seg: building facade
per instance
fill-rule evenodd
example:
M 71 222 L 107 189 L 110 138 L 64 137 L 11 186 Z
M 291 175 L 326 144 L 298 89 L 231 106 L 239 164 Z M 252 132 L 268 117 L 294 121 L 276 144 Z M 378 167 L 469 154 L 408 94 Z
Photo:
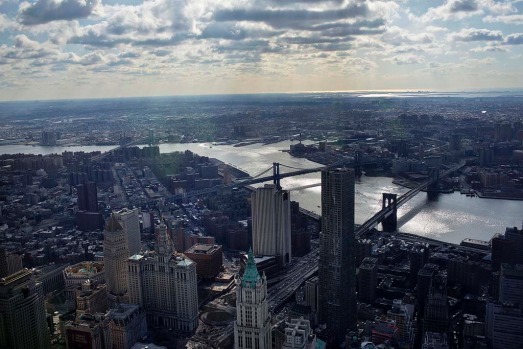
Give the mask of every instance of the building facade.
M 275 185 L 265 185 L 264 187 L 256 189 L 251 195 L 253 251 L 256 256 L 260 256 L 264 255 L 271 256 L 279 256 L 282 264 L 287 265 L 291 260 L 291 222 L 290 199 L 289 192 L 284 190 L 278 190 Z
M 373 304 L 376 297 L 377 276 L 378 270 L 378 259 L 373 257 L 365 257 L 363 261 L 359 268 L 358 277 L 358 292 L 358 297 L 361 302 L 369 304 Z
M 124 304 L 120 303 L 118 306 L 112 309 L 105 315 L 108 320 L 108 325 L 110 333 L 111 348 L 126 349 L 130 348 L 147 335 L 147 328 L 146 315 L 144 311 L 140 306 L 133 304 Z
M 196 263 L 197 273 L 198 278 L 203 279 L 210 279 L 215 277 L 221 270 L 223 263 L 223 250 L 221 245 L 212 244 L 195 244 L 184 253 L 190 259 Z
M 520 348 L 523 342 L 523 311 L 517 306 L 510 304 L 506 304 L 489 302 L 486 306 L 486 315 L 485 319 L 486 327 L 486 334 L 492 349 L 516 348 Z
M 272 348 L 271 318 L 268 307 L 267 288 L 267 281 L 265 275 L 261 276 L 256 267 L 252 250 L 250 250 L 247 265 L 243 277 L 236 277 L 236 308 L 237 314 L 234 326 L 234 349 L 267 349 Z
M 124 230 L 114 214 L 112 214 L 108 222 L 104 231 L 104 238 L 103 247 L 105 271 L 105 275 L 107 287 L 107 291 L 114 296 L 123 296 L 127 291 L 127 261 L 129 257 L 126 235 Z
M 169 328 L 184 332 L 193 332 L 198 325 L 198 300 L 196 264 L 184 255 L 175 251 L 172 246 L 172 242 L 166 226 L 163 222 L 157 229 L 157 238 L 155 250 L 132 256 L 128 259 L 129 302 L 140 305 L 145 309 L 149 326 Z
M 34 281 L 31 276 L 31 272 L 25 269 L 0 280 L 0 348 L 5 349 L 11 348 L 22 349 L 46 349 L 50 347 L 50 340 L 49 336 L 44 303 L 44 299 L 41 288 L 41 284 Z
M 354 214 L 355 176 L 353 169 L 334 169 L 332 170 L 323 170 L 321 174 L 322 180 L 322 231 L 320 235 L 320 255 L 318 272 L 319 282 L 319 308 L 320 322 L 327 324 L 327 328 L 333 329 L 338 339 L 343 339 L 347 329 L 356 330 L 357 308 L 355 257 Z
M 115 215 L 125 232 L 125 236 L 127 241 L 127 245 L 129 252 L 129 256 L 137 254 L 141 251 L 141 245 L 140 216 L 140 211 L 138 208 L 130 209 L 125 208 L 115 212 Z

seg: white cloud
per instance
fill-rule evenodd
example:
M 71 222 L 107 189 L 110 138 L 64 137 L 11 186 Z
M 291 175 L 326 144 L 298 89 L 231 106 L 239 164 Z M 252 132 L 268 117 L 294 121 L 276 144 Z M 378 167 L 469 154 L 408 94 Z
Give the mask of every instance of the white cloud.
M 483 18 L 483 22 L 488 23 L 501 23 L 515 25 L 523 25 L 523 15 L 521 14 L 515 14 L 511 15 L 507 15 L 495 16 L 490 15 Z
M 479 29 L 473 28 L 469 28 L 467 29 L 463 29 L 457 33 L 453 33 L 448 36 L 450 41 L 460 41 L 464 42 L 479 41 L 503 41 L 503 33 L 498 30 Z
M 385 61 L 389 61 L 397 65 L 406 65 L 419 64 L 424 63 L 425 59 L 421 56 L 412 54 L 404 54 L 402 55 L 398 55 L 388 58 L 384 59 Z

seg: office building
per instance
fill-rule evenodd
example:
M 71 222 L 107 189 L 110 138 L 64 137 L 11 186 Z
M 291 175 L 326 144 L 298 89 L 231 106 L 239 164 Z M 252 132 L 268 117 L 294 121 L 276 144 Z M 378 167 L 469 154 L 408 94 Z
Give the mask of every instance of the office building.
M 0 280 L 0 348 L 33 349 L 46 349 L 50 347 L 50 341 L 46 317 L 46 312 L 40 283 L 35 282 L 30 271 L 25 269 L 1 279 Z
M 125 208 L 121 210 L 114 212 L 115 215 L 123 229 L 125 233 L 129 255 L 130 256 L 137 254 L 141 251 L 141 245 L 140 216 L 140 211 L 138 208 L 130 209 Z
M 429 245 L 426 243 L 414 243 L 409 253 L 410 275 L 410 283 L 413 288 L 416 284 L 419 270 L 423 267 L 428 260 L 429 254 Z
M 68 266 L 63 270 L 63 274 L 64 282 L 66 287 L 72 285 L 79 286 L 89 280 L 100 283 L 105 283 L 105 276 L 104 263 L 100 262 L 96 262 L 84 261 L 85 262 L 80 262 L 70 266 Z
M 394 299 L 392 309 L 387 312 L 387 318 L 394 321 L 398 329 L 398 344 L 399 348 L 411 348 L 414 337 L 414 331 L 412 325 L 412 320 L 414 312 L 414 306 L 409 304 L 405 304 L 399 299 Z
M 67 349 L 90 349 L 113 348 L 111 345 L 111 339 L 109 327 L 109 321 L 105 318 L 104 314 L 80 314 L 75 321 L 69 321 L 64 324 L 64 329 L 66 345 Z
M 316 312 L 318 307 L 318 300 L 319 296 L 318 291 L 318 286 L 319 282 L 317 277 L 313 277 L 313 278 L 306 280 L 304 288 L 305 288 L 305 299 L 306 305 L 310 307 L 312 312 Z
M 523 306 L 523 265 L 520 264 L 516 265 L 511 265 L 505 263 L 501 265 L 500 279 L 499 294 L 499 301 L 504 303 L 508 302 L 513 303 L 517 303 Z
M 5 248 L 2 246 L 0 246 L 0 279 L 9 275 L 8 270 L 7 254 Z
M 426 333 L 425 334 L 423 340 L 422 349 L 448 349 L 450 348 L 449 344 L 447 340 L 447 335 L 445 334 L 430 332 Z
M 83 183 L 76 186 L 78 198 L 78 210 L 76 213 L 76 222 L 78 229 L 84 231 L 103 229 L 103 220 L 102 216 L 98 211 L 98 207 L 97 188 L 95 182 L 85 181 Z
M 141 305 L 146 311 L 148 324 L 155 327 L 168 328 L 178 331 L 191 332 L 195 330 L 198 324 L 198 298 L 196 264 L 185 255 L 175 251 L 166 225 L 162 222 L 157 228 L 155 250 L 131 256 L 128 260 L 129 302 Z
M 420 312 L 423 312 L 432 281 L 434 277 L 439 269 L 438 265 L 430 263 L 426 263 L 418 272 L 417 277 L 417 286 L 416 284 L 417 295 L 416 296 L 418 305 L 420 309 Z
M 140 306 L 133 304 L 126 304 L 120 303 L 118 306 L 110 310 L 106 315 L 110 332 L 111 344 L 111 348 L 117 348 L 128 349 L 135 345 L 139 341 L 147 335 L 147 328 L 146 315 L 144 311 Z
M 491 349 L 521 348 L 523 341 L 523 313 L 522 309 L 515 305 L 489 302 L 486 306 L 486 314 L 485 318 L 486 328 L 486 335 L 491 345 Z
M 265 185 L 264 187 L 256 189 L 251 195 L 252 221 L 253 253 L 257 256 L 278 256 L 281 265 L 286 266 L 291 260 L 291 232 L 290 201 L 289 192 L 284 190 L 278 190 L 275 185 Z
M 282 346 L 282 349 L 304 349 L 313 348 L 310 344 L 310 336 L 314 337 L 313 333 L 310 326 L 310 322 L 302 318 L 297 319 L 292 319 L 286 323 L 285 332 L 285 341 Z
M 256 267 L 252 250 L 250 250 L 247 265 L 242 277 L 236 276 L 236 310 L 237 314 L 234 326 L 234 349 L 268 349 L 272 348 L 271 318 L 268 307 L 267 288 L 267 280 L 264 273 L 261 277 Z
M 103 247 L 105 271 L 105 275 L 107 287 L 107 291 L 114 296 L 121 296 L 125 294 L 127 290 L 127 262 L 129 255 L 127 244 L 126 233 L 114 214 L 112 214 L 108 222 L 104 231 L 104 238 Z
M 333 329 L 338 339 L 343 339 L 347 330 L 356 330 L 357 308 L 356 281 L 354 221 L 354 194 L 355 178 L 354 171 L 350 169 L 335 169 L 333 170 L 322 170 L 321 176 L 322 180 L 322 231 L 320 235 L 320 255 L 318 272 L 319 280 L 319 308 L 320 322 L 327 324 L 327 328 Z
M 507 227 L 504 234 L 496 234 L 491 241 L 493 270 L 499 270 L 502 263 L 517 264 L 523 264 L 523 228 L 519 229 L 516 227 L 511 228 Z
M 373 304 L 376 296 L 377 279 L 378 267 L 378 259 L 373 257 L 365 257 L 363 261 L 359 268 L 358 275 L 358 297 L 361 302 L 369 304 Z
M 424 311 L 423 328 L 424 333 L 428 332 L 443 333 L 447 333 L 449 330 L 450 321 L 449 316 L 449 311 L 447 303 L 447 289 L 446 283 L 442 278 L 438 277 L 434 278 L 431 286 Z
M 98 212 L 97 186 L 94 182 L 84 181 L 83 183 L 76 186 L 78 198 L 78 210 L 81 211 L 94 212 Z
M 76 296 L 76 315 L 78 316 L 82 314 L 88 314 L 105 313 L 108 309 L 108 299 L 106 285 L 104 284 L 100 284 L 95 281 L 87 280 L 77 289 Z
M 194 262 L 196 263 L 196 269 L 198 278 L 203 279 L 210 279 L 215 277 L 220 272 L 223 265 L 223 251 L 221 245 L 195 244 L 185 252 L 185 255 Z

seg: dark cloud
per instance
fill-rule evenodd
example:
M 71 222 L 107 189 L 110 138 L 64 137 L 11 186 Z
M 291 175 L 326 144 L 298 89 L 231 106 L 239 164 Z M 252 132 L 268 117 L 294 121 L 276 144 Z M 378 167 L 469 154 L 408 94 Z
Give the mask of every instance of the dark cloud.
M 281 40 L 286 43 L 291 44 L 305 45 L 328 44 L 336 44 L 345 43 L 354 39 L 352 38 L 336 38 L 324 37 L 312 36 L 308 37 L 302 36 L 298 36 L 296 37 L 290 37 L 282 38 Z
M 299 4 L 320 3 L 324 3 L 328 2 L 333 3 L 337 3 L 341 4 L 346 0 L 269 0 L 269 2 L 274 4 L 281 5 L 292 5 Z
M 513 33 L 515 34 L 511 34 L 506 37 L 504 43 L 508 45 L 523 45 L 523 33 Z
M 270 30 L 259 28 L 246 28 L 235 24 L 219 22 L 213 22 L 206 26 L 203 30 L 199 38 L 204 39 L 212 39 L 243 40 L 249 38 L 267 38 L 276 36 L 282 33 L 281 31 Z
M 452 13 L 463 12 L 473 12 L 478 10 L 479 8 L 478 4 L 477 4 L 476 0 L 458 0 L 450 3 L 449 11 Z
M 100 3 L 100 0 L 39 0 L 27 7 L 20 8 L 19 17 L 20 22 L 26 25 L 32 25 L 43 24 L 54 21 L 61 20 L 70 20 L 88 17 Z
M 503 40 L 503 35 L 501 31 L 494 30 L 480 29 L 465 29 L 457 33 L 451 34 L 451 38 L 455 41 L 471 42 L 474 41 L 499 41 Z
M 356 3 L 348 5 L 344 8 L 320 11 L 284 9 L 267 10 L 257 9 L 244 9 L 222 10 L 217 11 L 214 15 L 214 19 L 220 22 L 231 21 L 235 22 L 240 21 L 263 22 L 275 28 L 303 28 L 305 26 L 323 22 L 340 20 L 367 16 L 369 12 L 368 6 L 364 3 Z

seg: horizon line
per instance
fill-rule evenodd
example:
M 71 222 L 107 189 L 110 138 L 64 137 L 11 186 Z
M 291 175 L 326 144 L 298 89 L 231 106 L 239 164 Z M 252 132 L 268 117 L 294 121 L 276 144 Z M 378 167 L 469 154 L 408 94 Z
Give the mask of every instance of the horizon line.
M 33 102 L 67 101 L 84 100 L 100 100 L 123 99 L 154 98 L 198 97 L 225 96 L 245 96 L 268 95 L 316 94 L 324 93 L 325 94 L 341 94 L 345 93 L 354 94 L 372 94 L 413 93 L 451 94 L 468 93 L 510 93 L 519 92 L 523 93 L 523 87 L 513 88 L 515 87 L 508 87 L 506 88 L 494 88 L 488 89 L 486 88 L 454 90 L 432 89 L 368 89 L 346 90 L 319 90 L 297 91 L 275 92 L 220 93 L 179 94 L 167 95 L 138 95 L 124 96 L 102 97 L 82 97 L 60 98 L 24 99 L 2 100 L 0 97 L 0 103 Z

